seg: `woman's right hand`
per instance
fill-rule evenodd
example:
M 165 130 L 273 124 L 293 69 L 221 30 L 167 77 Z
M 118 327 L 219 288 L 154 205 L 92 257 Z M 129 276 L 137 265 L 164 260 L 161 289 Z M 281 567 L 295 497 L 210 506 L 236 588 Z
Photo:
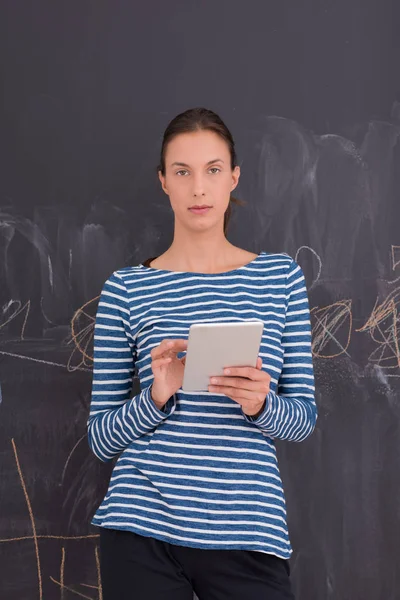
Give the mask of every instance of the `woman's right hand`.
M 157 408 L 161 409 L 172 395 L 182 386 L 184 368 L 186 357 L 178 358 L 177 353 L 187 350 L 188 341 L 184 339 L 164 339 L 160 344 L 152 349 L 150 353 L 152 361 L 151 366 L 154 378 L 151 390 L 151 396 Z

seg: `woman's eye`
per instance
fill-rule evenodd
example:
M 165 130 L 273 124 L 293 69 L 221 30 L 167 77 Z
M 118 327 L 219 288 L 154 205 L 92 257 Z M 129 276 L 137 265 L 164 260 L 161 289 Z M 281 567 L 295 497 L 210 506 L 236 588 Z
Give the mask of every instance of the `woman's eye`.
M 183 169 L 176 172 L 176 175 L 180 176 L 184 176 L 188 174 L 189 173 L 188 170 Z M 221 171 L 221 169 L 217 167 L 213 167 L 208 170 L 213 174 L 214 174 Z

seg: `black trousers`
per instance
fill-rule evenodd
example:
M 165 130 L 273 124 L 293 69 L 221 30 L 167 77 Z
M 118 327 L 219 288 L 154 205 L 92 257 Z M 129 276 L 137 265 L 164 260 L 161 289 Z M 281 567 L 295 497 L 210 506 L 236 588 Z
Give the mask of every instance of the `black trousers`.
M 100 527 L 100 564 L 103 595 L 103 600 L 192 600 L 194 591 L 200 600 L 294 600 L 290 584 L 288 562 L 275 556 L 256 551 L 238 550 L 217 550 L 201 549 L 178 546 L 130 532 L 108 529 Z

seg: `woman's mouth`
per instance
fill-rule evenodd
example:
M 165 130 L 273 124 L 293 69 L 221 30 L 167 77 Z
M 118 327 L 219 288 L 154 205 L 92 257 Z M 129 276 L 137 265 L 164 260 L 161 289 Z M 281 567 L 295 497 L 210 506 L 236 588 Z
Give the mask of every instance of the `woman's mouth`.
M 212 207 L 204 205 L 200 205 L 202 206 L 194 206 L 189 208 L 189 209 L 192 213 L 200 215 L 205 214 L 209 211 Z

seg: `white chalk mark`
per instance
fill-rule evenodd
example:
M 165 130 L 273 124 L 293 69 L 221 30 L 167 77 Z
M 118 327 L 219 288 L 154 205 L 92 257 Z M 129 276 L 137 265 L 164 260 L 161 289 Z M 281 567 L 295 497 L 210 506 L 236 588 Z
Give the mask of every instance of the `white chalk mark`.
M 298 257 L 301 250 L 306 249 L 310 251 L 317 259 L 318 263 L 318 273 L 316 278 L 309 287 L 309 290 L 313 288 L 315 284 L 319 281 L 322 270 L 322 261 L 320 257 L 314 249 L 306 245 L 302 245 L 297 251 L 295 257 L 296 262 L 298 262 Z
M 6 352 L 4 351 L 0 351 L 0 355 L 4 355 L 9 356 L 15 358 L 19 358 L 24 360 L 28 360 L 36 362 L 43 364 L 57 367 L 61 367 L 69 370 L 66 364 L 53 362 L 35 358 L 23 355 L 19 355 L 15 353 Z M 78 370 L 83 371 L 92 372 L 92 369 L 85 368 L 81 367 L 75 367 L 72 371 Z
M 70 247 L 69 252 L 69 270 L 68 277 L 70 286 L 71 288 L 71 282 L 72 264 L 72 250 Z
M 3 310 L 3 316 L 14 303 L 17 307 L 13 314 L 3 323 L 0 323 L 0 329 L 4 327 L 20 314 L 24 310 L 26 309 L 25 315 L 21 330 L 21 334 L 20 339 L 24 341 L 24 334 L 27 321 L 30 309 L 30 300 L 27 301 L 24 306 L 21 307 L 21 302 L 18 300 L 10 300 L 8 304 L 4 305 Z
M 87 436 L 86 432 L 76 443 L 70 453 L 64 466 L 62 474 L 61 481 L 60 485 L 62 485 L 67 467 L 74 452 L 82 440 L 86 438 Z
M 394 271 L 400 263 L 400 246 L 391 245 L 391 252 L 392 270 Z M 400 282 L 400 277 L 399 275 L 396 279 L 387 282 L 388 284 L 392 284 Z
M 393 246 L 391 247 L 392 253 L 392 270 L 394 271 L 396 268 L 400 263 L 400 246 L 391 245 Z
M 40 300 L 41 311 L 43 316 L 48 323 L 52 325 L 55 325 L 47 316 L 44 311 L 43 306 L 43 295 Z
M 51 259 L 49 254 L 48 256 L 48 261 L 49 277 L 49 281 L 52 291 L 53 289 L 53 282 L 54 284 L 53 277 L 53 271 Z

